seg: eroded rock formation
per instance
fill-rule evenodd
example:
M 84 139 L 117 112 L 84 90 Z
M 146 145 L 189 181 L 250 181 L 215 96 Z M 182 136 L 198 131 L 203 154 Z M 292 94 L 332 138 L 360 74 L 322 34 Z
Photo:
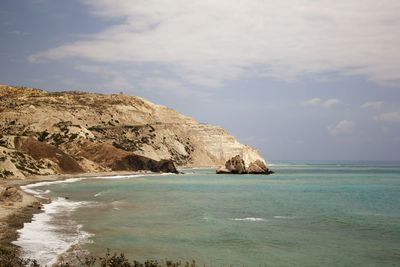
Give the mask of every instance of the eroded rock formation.
M 246 166 L 246 163 L 243 158 L 239 155 L 237 155 L 226 161 L 224 167 L 217 168 L 216 173 L 219 174 L 225 174 L 229 173 L 236 174 L 271 174 L 274 173 L 270 170 L 268 168 L 263 160 L 258 159 L 252 162 L 249 162 Z

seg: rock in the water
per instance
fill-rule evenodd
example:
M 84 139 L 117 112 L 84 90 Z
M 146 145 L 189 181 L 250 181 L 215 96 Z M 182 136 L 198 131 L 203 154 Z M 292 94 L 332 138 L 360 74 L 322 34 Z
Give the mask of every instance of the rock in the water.
M 223 167 L 220 167 L 216 169 L 216 173 L 219 174 L 227 174 L 231 173 L 229 170 Z
M 256 160 L 256 161 L 250 163 L 248 168 L 247 170 L 249 174 L 269 174 L 274 173 L 268 169 L 265 163 L 260 160 Z
M 240 155 L 236 155 L 230 159 L 225 163 L 225 168 L 231 173 L 235 173 L 242 174 L 247 172 L 244 160 L 242 158 Z
M 225 168 L 218 168 L 216 171 L 217 174 L 225 174 L 229 173 L 236 174 L 271 174 L 275 172 L 271 171 L 270 171 L 264 162 L 260 160 L 256 160 L 250 163 L 249 164 L 247 168 L 246 165 L 244 161 L 240 155 L 236 155 L 236 156 L 228 160 L 225 164 Z

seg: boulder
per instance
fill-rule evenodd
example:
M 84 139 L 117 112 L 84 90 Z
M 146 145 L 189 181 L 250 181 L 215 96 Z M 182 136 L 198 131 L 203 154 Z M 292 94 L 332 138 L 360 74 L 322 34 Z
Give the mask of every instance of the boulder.
M 240 155 L 236 155 L 230 159 L 225 163 L 225 168 L 231 173 L 243 174 L 247 172 L 244 160 L 242 158 Z
M 256 161 L 250 163 L 248 168 L 247 171 L 250 174 L 272 174 L 273 172 L 268 169 L 265 163 L 260 160 L 256 160 Z

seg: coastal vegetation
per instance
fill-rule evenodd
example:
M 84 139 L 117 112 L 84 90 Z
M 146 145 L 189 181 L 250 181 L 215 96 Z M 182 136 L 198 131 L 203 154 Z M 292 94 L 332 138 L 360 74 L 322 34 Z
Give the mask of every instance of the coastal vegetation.
M 77 256 L 73 259 L 67 260 L 60 260 L 59 263 L 52 265 L 58 267 L 126 267 L 196 267 L 196 263 L 194 260 L 185 262 L 179 261 L 165 260 L 161 261 L 157 260 L 147 260 L 143 262 L 137 261 L 135 260 L 131 261 L 126 257 L 124 253 L 111 252 L 108 248 L 103 256 L 95 256 L 91 255 Z M 24 259 L 20 257 L 17 249 L 14 248 L 0 247 L 0 267 L 40 267 L 36 260 L 28 259 Z

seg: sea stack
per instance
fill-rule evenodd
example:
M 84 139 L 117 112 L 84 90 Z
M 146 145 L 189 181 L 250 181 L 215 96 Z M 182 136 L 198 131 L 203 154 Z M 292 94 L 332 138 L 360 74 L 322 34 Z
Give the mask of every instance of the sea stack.
M 246 163 L 243 158 L 239 155 L 237 155 L 226 161 L 224 167 L 217 168 L 216 173 L 219 174 L 229 174 L 227 173 L 236 174 L 264 174 L 266 175 L 274 173 L 274 172 L 268 169 L 264 160 L 262 159 L 256 159 L 255 161 Z

